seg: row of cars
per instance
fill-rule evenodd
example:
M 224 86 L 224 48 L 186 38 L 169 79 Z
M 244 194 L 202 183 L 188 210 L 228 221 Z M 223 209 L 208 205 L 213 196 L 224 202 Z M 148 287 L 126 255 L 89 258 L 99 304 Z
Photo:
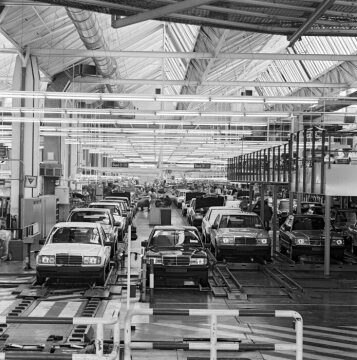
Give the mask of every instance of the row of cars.
M 110 261 L 117 255 L 123 254 L 126 249 L 126 234 L 128 226 L 132 221 L 135 214 L 135 209 L 127 196 L 118 196 L 114 194 L 98 202 L 91 203 L 87 208 L 78 208 L 71 211 L 66 221 L 55 224 L 45 240 L 39 242 L 43 245 L 36 257 L 36 278 L 38 284 L 43 284 L 46 278 L 61 279 L 82 278 L 93 280 L 99 285 L 103 285 L 110 268 Z

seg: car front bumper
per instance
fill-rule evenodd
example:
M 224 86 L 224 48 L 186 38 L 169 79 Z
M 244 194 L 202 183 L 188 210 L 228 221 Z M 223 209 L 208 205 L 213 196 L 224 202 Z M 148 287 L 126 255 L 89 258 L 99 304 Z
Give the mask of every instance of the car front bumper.
M 264 246 L 246 245 L 218 244 L 217 248 L 220 254 L 228 256 L 246 256 L 263 257 L 270 256 L 271 254 L 271 247 L 270 245 Z
M 58 266 L 36 265 L 36 271 L 37 275 L 41 277 L 46 277 L 62 279 L 75 278 L 96 278 L 100 277 L 100 276 L 103 271 L 104 267 L 102 266 L 63 266 Z
M 193 281 L 196 283 L 202 281 L 207 283 L 208 277 L 208 265 L 202 266 L 174 266 L 154 265 L 154 282 L 165 283 L 169 285 L 172 284 L 183 283 L 187 281 Z
M 292 250 L 295 256 L 300 256 L 302 255 L 311 256 L 315 255 L 322 256 L 324 255 L 324 246 L 292 246 Z M 331 256 L 340 258 L 342 259 L 344 255 L 344 246 L 331 246 L 330 248 L 330 252 Z

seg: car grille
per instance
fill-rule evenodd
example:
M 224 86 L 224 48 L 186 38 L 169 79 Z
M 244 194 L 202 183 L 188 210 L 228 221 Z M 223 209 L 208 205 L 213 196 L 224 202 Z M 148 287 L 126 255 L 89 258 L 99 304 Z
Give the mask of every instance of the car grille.
M 190 264 L 190 258 L 188 257 L 174 257 L 164 256 L 163 259 L 163 265 L 168 266 L 166 265 L 181 266 L 186 266 Z
M 56 256 L 56 264 L 67 265 L 81 265 L 82 263 L 82 256 L 74 255 L 63 254 L 59 254 L 57 255 Z
M 235 237 L 235 244 L 238 245 L 256 245 L 257 241 L 256 242 L 256 238 L 250 237 Z
M 324 238 L 310 238 L 310 245 L 313 246 L 323 246 L 324 244 Z

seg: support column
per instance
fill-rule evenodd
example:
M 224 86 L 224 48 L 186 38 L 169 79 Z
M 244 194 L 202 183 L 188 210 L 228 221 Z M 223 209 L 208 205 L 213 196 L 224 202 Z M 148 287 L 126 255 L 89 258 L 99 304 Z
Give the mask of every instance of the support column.
M 39 184 L 34 188 L 24 188 L 24 175 L 39 176 L 40 138 L 40 128 L 39 121 L 33 122 L 33 114 L 23 114 L 24 121 L 20 123 L 12 123 L 12 130 L 11 179 L 11 215 L 15 215 L 17 219 L 18 229 L 21 225 L 22 219 L 21 204 L 22 198 L 29 198 L 38 197 L 39 193 Z M 15 68 L 13 78 L 13 90 L 28 91 L 38 91 L 40 88 L 40 79 L 37 59 L 33 56 L 22 58 L 19 55 L 16 60 Z M 13 106 L 36 108 L 41 108 L 41 100 L 35 99 L 13 99 Z
M 324 276 L 329 278 L 330 274 L 330 254 L 331 232 L 330 222 L 331 216 L 331 196 L 326 195 L 325 198 L 325 234 L 324 255 Z

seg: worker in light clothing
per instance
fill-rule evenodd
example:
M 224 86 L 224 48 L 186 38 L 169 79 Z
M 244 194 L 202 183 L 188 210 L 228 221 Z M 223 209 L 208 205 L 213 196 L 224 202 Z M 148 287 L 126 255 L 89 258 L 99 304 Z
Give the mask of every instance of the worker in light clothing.
M 0 227 L 0 245 L 2 248 L 3 249 L 1 257 L 2 260 L 6 260 L 8 259 L 9 251 L 9 243 L 11 239 L 11 231 L 5 229 L 5 225 L 4 227 L 3 223 Z

